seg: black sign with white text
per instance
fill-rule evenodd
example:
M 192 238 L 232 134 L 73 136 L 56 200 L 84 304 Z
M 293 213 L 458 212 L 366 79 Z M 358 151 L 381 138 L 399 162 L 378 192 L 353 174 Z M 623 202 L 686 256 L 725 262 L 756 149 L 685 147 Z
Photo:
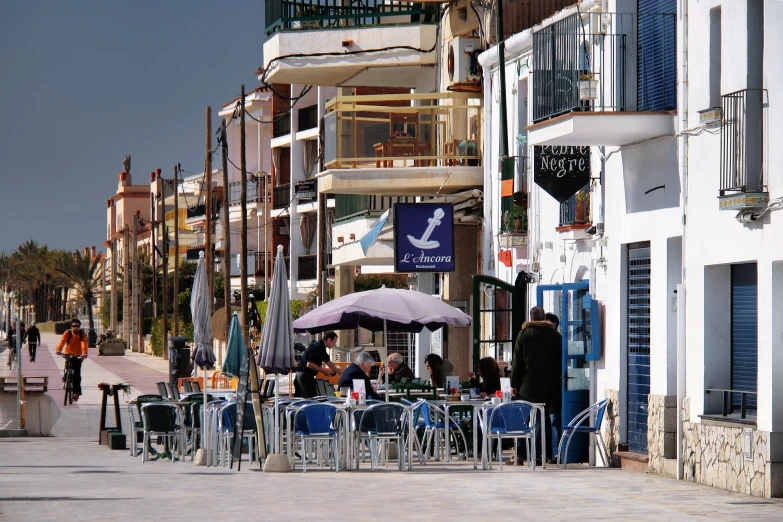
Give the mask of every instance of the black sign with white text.
M 316 195 L 316 180 L 306 180 L 306 181 L 295 182 L 295 197 L 298 199 L 315 199 Z
M 589 183 L 591 170 L 589 146 L 534 146 L 534 181 L 560 203 L 564 202 Z

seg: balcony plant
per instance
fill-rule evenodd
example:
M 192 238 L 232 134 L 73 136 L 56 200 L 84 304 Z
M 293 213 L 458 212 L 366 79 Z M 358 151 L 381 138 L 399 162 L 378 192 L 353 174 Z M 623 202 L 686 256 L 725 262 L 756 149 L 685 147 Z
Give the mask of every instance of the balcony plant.
M 298 19 L 291 22 L 291 29 L 307 29 L 316 28 L 321 26 L 321 20 L 315 20 L 305 19 L 320 16 L 318 5 L 306 4 L 302 4 L 295 9 L 295 18 Z
M 514 195 L 513 215 L 514 229 L 514 233 L 527 233 L 527 194 L 523 192 L 519 192 Z
M 589 220 L 589 198 L 588 200 L 589 192 L 587 191 L 580 191 L 575 194 L 575 214 L 574 218 L 576 223 L 587 223 Z
M 580 74 L 579 88 L 580 100 L 595 100 L 598 96 L 598 81 L 595 76 L 595 74 L 589 71 L 585 71 Z

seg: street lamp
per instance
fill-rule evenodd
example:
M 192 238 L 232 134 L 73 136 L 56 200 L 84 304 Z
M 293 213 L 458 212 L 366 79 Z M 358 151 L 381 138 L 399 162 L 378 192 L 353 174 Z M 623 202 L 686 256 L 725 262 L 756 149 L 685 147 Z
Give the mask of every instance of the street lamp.
M 17 374 L 17 429 L 22 430 L 22 413 L 21 409 L 22 405 L 22 389 L 23 385 L 22 376 L 22 366 L 21 345 L 22 341 L 21 326 L 21 312 L 19 309 L 17 313 L 16 327 L 15 331 L 16 345 Z M 16 298 L 15 292 L 11 291 L 8 295 L 8 297 L 11 312 L 13 309 L 13 304 Z M 9 347 L 9 349 L 13 349 L 13 347 Z

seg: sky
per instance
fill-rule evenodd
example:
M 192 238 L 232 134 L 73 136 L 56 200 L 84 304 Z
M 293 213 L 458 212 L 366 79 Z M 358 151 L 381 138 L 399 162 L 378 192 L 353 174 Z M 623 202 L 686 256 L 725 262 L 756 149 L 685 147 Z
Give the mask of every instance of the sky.
M 249 90 L 260 85 L 254 73 L 262 61 L 264 0 L 3 0 L 0 4 L 0 251 L 9 253 L 29 238 L 53 248 L 72 250 L 95 245 L 100 252 L 106 236 L 106 200 L 115 193 L 124 156 L 132 155 L 133 184 L 149 183 L 149 172 L 161 167 L 164 177 L 171 177 L 174 164 L 181 163 L 184 171 L 204 171 L 205 107 L 212 106 L 213 131 L 219 127 L 219 107 L 239 95 L 241 83 Z

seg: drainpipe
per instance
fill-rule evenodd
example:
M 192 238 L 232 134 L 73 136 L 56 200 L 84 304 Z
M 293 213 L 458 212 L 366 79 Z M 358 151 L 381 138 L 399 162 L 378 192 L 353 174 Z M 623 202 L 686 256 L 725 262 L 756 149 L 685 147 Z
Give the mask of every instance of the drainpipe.
M 686 336 L 685 331 L 686 309 L 686 278 L 687 274 L 686 261 L 687 240 L 686 242 L 687 227 L 688 163 L 688 136 L 683 132 L 688 126 L 688 0 L 680 0 L 680 27 L 681 63 L 680 86 L 680 104 L 679 108 L 681 117 L 680 128 L 680 167 L 682 218 L 682 269 L 681 284 L 677 286 L 677 329 L 677 366 L 676 370 L 677 406 L 677 479 L 682 481 L 684 477 L 683 460 L 683 405 L 686 389 Z

